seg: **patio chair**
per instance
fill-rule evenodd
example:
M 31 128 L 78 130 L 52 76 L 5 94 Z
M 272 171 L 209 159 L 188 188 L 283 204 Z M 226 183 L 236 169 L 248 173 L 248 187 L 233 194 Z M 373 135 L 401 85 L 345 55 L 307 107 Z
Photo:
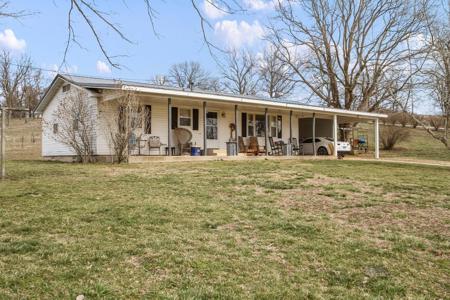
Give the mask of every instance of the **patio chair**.
M 276 143 L 273 141 L 273 137 L 269 137 L 269 142 L 271 149 L 271 155 L 282 155 L 282 144 L 280 143 Z
M 149 155 L 151 155 L 152 148 L 153 149 L 158 149 L 158 154 L 161 155 L 161 149 L 162 143 L 161 145 L 160 137 L 158 136 L 151 136 L 150 138 L 149 136 L 148 143 L 149 151 Z
M 137 144 L 136 146 L 138 151 L 138 155 L 140 155 L 142 154 L 141 150 L 146 148 L 148 144 L 148 142 L 150 135 L 148 134 L 141 134 L 137 139 Z
M 183 155 L 185 152 L 190 154 L 190 150 L 192 137 L 192 133 L 188 130 L 184 128 L 177 128 L 175 129 L 174 130 L 174 134 L 177 139 L 178 142 L 179 152 L 180 155 Z
M 260 154 L 265 152 L 265 148 L 263 146 L 261 149 L 260 145 L 259 147 L 258 138 L 253 136 L 251 137 L 249 137 L 249 144 L 247 150 L 247 154 L 252 154 L 256 156 Z
M 300 152 L 303 156 L 303 146 L 298 144 L 297 138 L 290 138 L 290 143 L 292 146 L 292 152 L 296 155 L 300 155 Z
M 242 153 L 247 153 L 247 147 L 244 143 L 243 137 L 241 136 L 238 137 L 239 152 Z

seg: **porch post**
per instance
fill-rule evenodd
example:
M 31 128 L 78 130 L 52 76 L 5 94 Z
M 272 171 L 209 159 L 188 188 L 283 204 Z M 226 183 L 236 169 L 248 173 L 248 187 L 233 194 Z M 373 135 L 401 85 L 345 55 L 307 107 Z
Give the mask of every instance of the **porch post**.
M 238 105 L 235 105 L 234 117 L 235 129 L 235 133 L 236 151 L 236 155 L 239 155 L 239 150 L 238 133 Z
M 268 110 L 269 109 L 265 108 L 265 115 L 264 113 L 265 119 L 265 129 L 264 133 L 265 143 L 265 155 L 268 156 L 268 125 Z
M 316 135 L 316 115 L 317 114 L 313 113 L 312 124 L 312 135 L 313 155 L 316 156 L 316 145 L 315 141 Z
M 4 106 L 0 108 L 2 120 L 1 121 L 1 130 L 0 135 L 1 133 L 0 150 L 0 156 L 1 154 L 0 161 L 0 179 L 4 179 L 6 176 L 6 165 L 5 167 L 6 161 L 6 156 L 5 158 L 6 152 L 6 136 L 5 138 L 6 131 L 5 127 L 6 125 L 6 121 L 5 123 L 6 117 L 6 111 L 7 111 Z
M 338 125 L 337 114 L 333 115 L 333 136 L 334 148 L 334 152 L 333 154 L 337 159 L 338 155 L 337 147 L 338 131 Z
M 374 122 L 375 138 L 375 159 L 379 159 L 380 158 L 379 149 L 379 120 L 377 117 Z
M 168 156 L 171 156 L 172 154 L 172 138 L 171 134 L 172 120 L 172 103 L 171 98 L 168 98 L 168 146 L 168 153 L 167 151 Z
M 207 141 L 206 128 L 207 116 L 206 105 L 206 101 L 204 101 L 203 104 L 203 146 L 204 150 L 203 155 L 206 156 L 207 154 Z
M 289 143 L 291 143 L 292 137 L 292 114 L 293 114 L 292 110 L 290 110 L 289 117 Z

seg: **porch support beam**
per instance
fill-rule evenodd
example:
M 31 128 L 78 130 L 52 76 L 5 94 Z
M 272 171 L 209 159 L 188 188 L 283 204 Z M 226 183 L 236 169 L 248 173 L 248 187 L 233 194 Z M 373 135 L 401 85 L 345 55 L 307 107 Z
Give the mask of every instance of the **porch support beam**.
M 171 156 L 172 154 L 172 136 L 171 132 L 172 122 L 172 102 L 171 98 L 168 98 L 168 145 L 167 143 L 168 149 L 168 153 L 167 151 L 168 156 Z
M 207 137 L 206 133 L 207 113 L 206 101 L 204 101 L 203 104 L 203 150 L 204 148 L 203 155 L 206 156 L 207 154 Z
M 239 150 L 238 133 L 238 105 L 235 105 L 234 115 L 235 133 L 236 151 L 236 155 L 239 155 Z
M 333 154 L 335 157 L 336 159 L 338 156 L 337 146 L 338 134 L 338 125 L 337 114 L 333 115 L 333 141 L 334 145 L 333 149 L 334 153 Z
M 265 119 L 265 129 L 264 133 L 265 143 L 265 155 L 268 156 L 268 108 L 265 108 L 265 115 L 264 113 Z
M 312 124 L 312 135 L 313 155 L 315 156 L 317 155 L 316 150 L 316 145 L 315 141 L 316 137 L 316 115 L 317 114 L 313 113 Z
M 289 115 L 289 143 L 291 143 L 292 139 L 292 114 L 293 114 L 292 110 L 290 110 Z
M 379 142 L 379 120 L 377 117 L 374 121 L 374 126 L 375 136 L 374 134 L 375 142 L 374 144 L 375 148 L 375 159 L 379 159 L 380 158 L 379 147 L 380 147 Z

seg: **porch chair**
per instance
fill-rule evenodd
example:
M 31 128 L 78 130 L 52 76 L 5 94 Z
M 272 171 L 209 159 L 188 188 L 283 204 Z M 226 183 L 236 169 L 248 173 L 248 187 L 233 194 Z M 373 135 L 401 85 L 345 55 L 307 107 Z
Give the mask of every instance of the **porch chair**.
M 161 155 L 161 149 L 162 143 L 161 145 L 160 137 L 158 136 L 150 136 L 148 140 L 149 154 L 150 156 L 151 154 L 152 149 L 158 149 L 158 154 Z
M 298 138 L 290 138 L 289 141 L 292 146 L 292 152 L 296 155 L 300 155 L 300 152 L 303 156 L 303 145 L 301 145 L 299 146 L 297 139 Z
M 239 136 L 238 138 L 239 152 L 242 153 L 247 153 L 247 146 L 245 144 L 242 136 Z
M 249 144 L 247 150 L 247 154 L 252 154 L 256 156 L 260 154 L 261 153 L 265 153 L 265 149 L 263 146 L 262 149 L 259 145 L 257 137 L 251 136 L 253 137 L 249 137 Z
M 150 137 L 150 134 L 141 134 L 137 139 L 137 145 L 138 155 L 140 155 L 142 154 L 141 149 L 145 149 L 148 145 L 148 141 Z
M 271 149 L 271 155 L 282 155 L 282 144 L 280 143 L 276 143 L 273 141 L 273 137 L 269 137 L 269 142 Z
M 177 128 L 175 129 L 174 130 L 174 134 L 177 139 L 178 143 L 179 150 L 179 154 L 182 155 L 186 152 L 190 152 L 191 143 L 192 137 L 192 133 L 188 130 L 184 128 Z

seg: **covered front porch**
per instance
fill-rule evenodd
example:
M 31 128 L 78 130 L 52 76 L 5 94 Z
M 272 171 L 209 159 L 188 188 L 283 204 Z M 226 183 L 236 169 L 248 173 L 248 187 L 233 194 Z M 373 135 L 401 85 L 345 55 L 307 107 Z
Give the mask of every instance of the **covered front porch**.
M 164 157 L 175 157 L 170 160 L 184 160 L 196 157 L 251 157 L 286 157 L 297 156 L 314 157 L 319 155 L 334 158 L 338 157 L 338 141 L 347 141 L 355 146 L 355 137 L 348 134 L 348 126 L 357 123 L 372 123 L 374 132 L 373 152 L 374 158 L 379 158 L 379 123 L 377 114 L 359 113 L 350 111 L 255 99 L 220 96 L 207 94 L 193 97 L 189 91 L 181 95 L 169 95 L 151 94 L 144 91 L 137 91 L 144 109 L 144 119 L 142 127 L 137 130 L 135 144 L 130 146 L 130 161 L 139 160 L 135 157 L 149 157 L 145 160 L 153 160 Z M 326 137 L 326 152 L 322 149 Z

